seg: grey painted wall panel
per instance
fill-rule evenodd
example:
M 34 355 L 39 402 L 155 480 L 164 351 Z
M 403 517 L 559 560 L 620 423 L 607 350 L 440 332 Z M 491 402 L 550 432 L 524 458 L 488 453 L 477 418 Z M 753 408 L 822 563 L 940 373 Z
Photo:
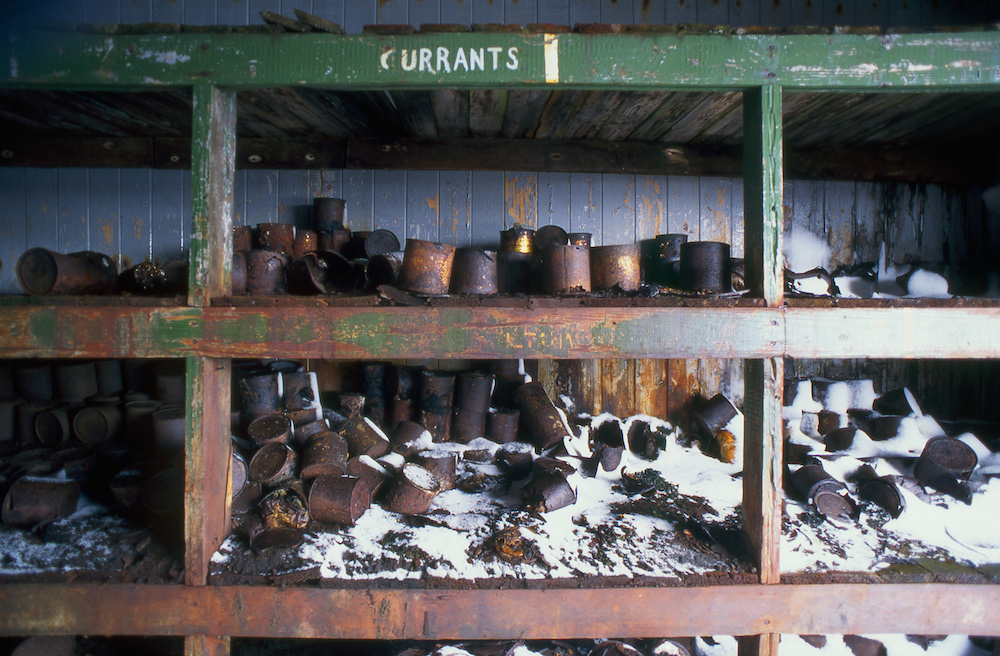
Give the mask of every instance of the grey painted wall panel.
M 120 240 L 121 253 L 120 258 L 124 268 L 137 264 L 152 257 L 152 232 L 150 228 L 152 219 L 151 195 L 152 173 L 149 169 L 121 169 L 120 188 L 121 235 Z
M 472 246 L 472 198 L 471 191 L 472 177 L 470 172 L 462 171 L 443 171 L 439 173 L 440 179 L 440 190 L 438 196 L 438 202 L 443 232 L 449 232 L 444 228 L 449 226 L 454 241 L 449 242 L 461 247 Z
M 18 258 L 27 248 L 25 229 L 25 222 L 16 219 L 26 215 L 26 169 L 18 167 L 0 169 L 0 205 L 6 214 L 14 219 L 0 222 L 0 294 L 16 293 L 20 291 L 13 272 Z

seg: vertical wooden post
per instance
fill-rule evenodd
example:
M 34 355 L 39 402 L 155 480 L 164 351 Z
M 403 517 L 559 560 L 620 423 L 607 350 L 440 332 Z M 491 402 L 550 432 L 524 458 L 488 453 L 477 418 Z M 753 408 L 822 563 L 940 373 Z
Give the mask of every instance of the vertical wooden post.
M 206 585 L 209 560 L 229 533 L 231 474 L 230 412 L 231 404 L 231 360 L 190 356 L 186 359 L 187 377 L 187 405 L 185 458 L 185 584 Z M 213 85 L 201 84 L 193 88 L 192 155 L 192 221 L 188 305 L 199 307 L 209 306 L 213 298 L 230 294 L 231 287 L 233 190 L 235 178 L 236 108 L 234 92 L 223 91 Z M 230 641 L 228 637 L 189 636 L 185 638 L 185 656 L 228 656 Z
M 784 275 L 781 236 L 783 225 L 782 90 L 777 84 L 744 91 L 744 220 L 747 283 L 752 293 L 759 295 L 772 307 L 783 304 Z M 782 469 L 782 429 L 781 414 L 784 372 L 784 360 L 779 358 L 748 360 L 745 370 L 745 440 L 743 505 L 744 525 L 756 554 L 762 584 L 780 584 L 779 556 L 781 533 Z M 740 639 L 740 653 L 745 656 L 769 656 L 777 654 L 780 636 L 772 633 Z
M 194 86 L 193 96 L 192 153 L 192 206 L 193 218 L 190 248 L 189 305 L 201 307 L 209 305 L 211 298 L 226 295 L 231 291 L 233 186 L 235 180 L 236 114 L 235 93 L 221 90 L 213 85 L 203 84 Z

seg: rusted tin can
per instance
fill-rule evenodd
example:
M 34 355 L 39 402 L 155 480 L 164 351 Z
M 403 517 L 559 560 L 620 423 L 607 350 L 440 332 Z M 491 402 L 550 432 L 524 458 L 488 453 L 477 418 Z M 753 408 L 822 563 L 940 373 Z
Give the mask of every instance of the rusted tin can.
M 538 267 L 534 254 L 511 251 L 502 251 L 497 254 L 497 284 L 499 293 L 512 294 L 533 292 L 538 286 L 536 282 Z
M 943 476 L 949 476 L 960 481 L 966 481 L 978 464 L 978 459 L 974 450 L 962 441 L 952 437 L 938 436 L 927 441 L 914 467 L 914 474 L 922 484 L 928 485 L 936 478 Z
M 247 531 L 250 547 L 257 553 L 263 553 L 276 550 L 281 551 L 298 547 L 303 542 L 303 530 L 286 526 L 267 526 L 265 519 L 261 516 L 250 513 L 247 518 Z
M 398 239 L 392 231 L 385 229 L 377 229 L 370 232 L 364 240 L 363 249 L 364 256 L 369 259 L 376 256 L 400 251 L 400 244 Z
M 440 481 L 429 470 L 414 463 L 407 463 L 404 467 L 387 494 L 385 506 L 390 510 L 405 515 L 412 515 L 426 513 L 429 509 L 432 502 L 441 489 Z
M 253 455 L 248 466 L 248 476 L 251 481 L 266 485 L 276 485 L 294 478 L 297 464 L 297 454 L 289 445 L 277 442 L 263 444 Z
M 241 376 L 239 385 L 240 391 L 241 422 L 245 426 L 258 417 L 281 411 L 281 398 L 278 391 L 281 386 L 281 374 L 270 370 L 257 371 Z
M 545 449 L 562 441 L 564 437 L 572 434 L 548 396 L 543 386 L 537 382 L 531 382 L 523 385 L 514 392 L 514 401 L 520 411 L 522 421 L 530 439 L 540 449 Z
M 541 280 L 544 293 L 565 295 L 587 293 L 591 291 L 590 248 L 572 245 L 552 246 L 542 254 Z
M 497 464 L 509 473 L 512 479 L 517 480 L 524 478 L 532 472 L 534 455 L 534 446 L 528 443 L 512 441 L 502 444 L 496 452 L 496 458 Z
M 370 484 L 367 479 L 351 476 L 338 476 L 325 474 L 316 478 L 309 491 L 308 505 L 310 516 L 318 521 L 332 524 L 353 525 L 370 506 L 372 495 Z
M 486 432 L 485 437 L 496 443 L 501 444 L 513 442 L 517 441 L 518 433 L 518 426 L 520 419 L 520 412 L 515 409 L 498 409 L 497 411 L 488 413 L 486 420 Z
M 395 426 L 402 422 L 406 421 L 413 420 L 416 415 L 416 408 L 414 400 L 410 398 L 393 397 L 387 401 L 386 416 L 386 426 Z
M 419 453 L 413 457 L 413 462 L 419 465 L 431 473 L 438 480 L 439 492 L 455 489 L 457 476 L 458 456 L 455 452 L 442 450 L 428 450 Z
M 29 295 L 110 294 L 115 290 L 117 279 L 117 268 L 113 260 L 105 254 L 88 251 L 64 254 L 42 248 L 31 248 L 21 255 L 15 266 L 18 282 Z
M 148 438 L 153 434 L 153 424 L 152 415 L 161 408 L 160 402 L 151 400 L 145 401 L 131 401 L 126 403 L 124 407 L 123 434 L 126 440 L 140 453 L 151 453 L 152 445 Z
M 121 415 L 119 409 L 112 405 L 95 405 L 82 408 L 74 415 L 72 423 L 73 432 L 80 441 L 86 444 L 98 444 L 115 439 L 118 435 L 121 424 Z
M 329 232 L 319 232 L 318 235 L 319 250 L 330 252 L 334 252 L 343 255 L 348 249 L 351 237 L 351 232 L 347 227 Z
M 54 393 L 53 376 L 51 364 L 26 362 L 16 364 L 12 369 L 12 377 L 17 395 L 25 401 L 34 403 L 52 400 Z
M 365 242 L 372 233 L 372 231 L 366 230 L 357 230 L 351 232 L 349 240 L 345 245 L 342 253 L 347 260 L 365 259 Z
M 566 231 L 558 225 L 547 225 L 536 229 L 532 239 L 533 243 L 533 252 L 537 253 L 541 253 L 553 246 L 559 246 L 568 244 L 568 237 Z
M 533 253 L 533 244 L 534 230 L 520 225 L 515 226 L 500 232 L 500 245 L 501 251 L 528 254 Z
M 454 406 L 458 411 L 485 413 L 489 410 L 495 379 L 493 375 L 487 372 L 477 371 L 466 371 L 458 374 L 456 378 L 454 398 Z
M 279 253 L 291 258 L 294 254 L 295 236 L 295 228 L 292 224 L 278 223 L 259 223 L 256 228 L 257 242 L 259 249 Z
M 71 433 L 70 419 L 66 407 L 55 407 L 40 412 L 35 416 L 34 427 L 35 435 L 38 442 L 47 447 L 55 447 L 68 440 Z
M 320 406 L 318 384 L 316 373 L 311 371 L 301 371 L 282 375 L 283 397 L 283 404 L 286 410 L 294 410 L 315 408 Z
M 124 512 L 131 513 L 140 508 L 142 500 L 142 493 L 145 482 L 144 477 L 139 469 L 132 469 L 119 472 L 109 482 L 108 486 L 113 497 Z
M 317 197 L 313 201 L 313 229 L 318 233 L 332 233 L 335 231 L 344 229 L 346 203 L 345 199 Z
M 885 510 L 894 518 L 898 518 L 905 506 L 905 501 L 898 487 L 891 477 L 879 477 L 871 466 L 866 464 L 862 466 L 856 471 L 855 475 L 858 480 L 858 495 L 863 500 L 872 502 Z
M 186 413 L 184 407 L 178 406 L 163 406 L 152 414 L 153 437 L 154 451 L 159 457 L 168 458 L 181 451 L 185 444 L 185 417 Z
M 107 359 L 103 360 L 98 360 L 94 362 L 96 376 L 97 380 L 98 392 L 101 396 L 105 396 L 120 395 L 124 390 L 123 376 L 121 365 L 121 361 L 116 359 Z
M 424 425 L 418 422 L 406 420 L 399 423 L 394 430 L 393 436 L 390 445 L 391 450 L 408 458 L 430 447 L 433 440 L 431 435 Z
M 639 289 L 640 283 L 640 251 L 638 244 L 619 245 L 590 247 L 591 282 L 593 289 L 604 290 L 609 290 L 617 287 L 623 291 L 635 291 Z
M 58 399 L 69 403 L 80 402 L 90 397 L 97 395 L 99 391 L 97 381 L 96 367 L 93 362 L 84 362 L 76 361 L 57 365 L 53 367 L 53 377 L 55 385 L 55 391 Z
M 186 366 L 184 360 L 173 360 L 157 364 L 154 368 L 157 398 L 163 405 L 183 405 L 186 401 Z
M 318 433 L 330 430 L 330 427 L 326 419 L 319 420 L 307 423 L 294 427 L 293 442 L 300 447 L 304 447 L 308 441 L 310 437 Z
M 823 441 L 828 451 L 832 452 L 845 450 L 850 448 L 854 441 L 857 430 L 855 427 L 848 426 L 848 427 L 834 429 L 826 433 L 823 437 Z
M 170 467 L 155 474 L 147 480 L 142 493 L 142 502 L 145 508 L 153 515 L 161 519 L 176 519 L 183 509 L 184 481 L 184 470 L 174 467 Z
M 241 490 L 233 495 L 232 499 L 231 508 L 234 515 L 244 513 L 257 508 L 262 495 L 262 486 L 258 483 L 249 480 L 249 474 L 247 470 L 247 479 Z
M 422 370 L 420 377 L 421 410 L 429 412 L 451 412 L 455 393 L 455 374 L 446 371 Z
M 683 287 L 691 291 L 726 293 L 732 291 L 731 284 L 730 245 L 723 242 L 699 241 L 681 243 L 680 276 Z
M 450 290 L 452 294 L 485 295 L 498 293 L 497 272 L 497 256 L 496 252 L 470 247 L 468 248 L 458 248 L 455 253 L 454 262 L 451 277 Z
M 567 244 L 574 245 L 589 247 L 592 245 L 592 234 L 588 232 L 573 232 L 571 233 L 567 233 Z
M 367 455 L 373 458 L 378 458 L 389 451 L 389 441 L 387 436 L 370 420 L 364 417 L 356 417 L 347 420 L 338 432 L 343 436 L 347 443 L 351 456 Z
M 553 511 L 574 504 L 577 498 L 576 493 L 563 472 L 546 471 L 534 475 L 521 491 L 521 500 L 530 511 L 543 513 Z
M 245 251 L 234 252 L 232 260 L 231 293 L 234 296 L 240 296 L 246 293 L 247 260 Z
M 434 442 L 446 442 L 450 440 L 451 434 L 451 428 L 452 412 L 450 409 L 441 411 L 421 411 L 420 416 L 420 420 L 431 434 Z
M 273 295 L 284 294 L 288 292 L 285 280 L 285 270 L 290 261 L 287 255 L 271 250 L 255 249 L 246 254 L 247 265 L 246 270 L 246 293 L 253 295 Z
M 359 286 L 359 275 L 350 262 L 337 252 L 317 251 L 305 255 L 289 263 L 285 271 L 285 280 L 288 291 L 294 294 L 306 295 L 354 292 Z
M 249 480 L 248 465 L 247 460 L 235 445 L 231 454 L 231 496 L 236 497 L 242 492 Z
M 385 389 L 387 396 L 393 397 L 412 398 L 416 394 L 418 385 L 419 377 L 415 374 L 413 369 L 408 367 L 396 365 L 392 365 L 387 369 L 385 377 Z
M 36 438 L 35 427 L 36 418 L 39 414 L 52 408 L 54 405 L 50 403 L 22 403 L 15 406 L 16 420 L 16 430 L 17 440 L 20 445 L 25 446 L 33 445 L 37 444 Z
M 487 412 L 467 411 L 454 411 L 451 423 L 451 440 L 455 442 L 466 444 L 474 439 L 485 435 L 486 416 Z
M 415 239 L 408 239 L 405 247 L 403 264 L 397 280 L 397 286 L 404 290 L 431 295 L 447 295 L 450 283 L 455 251 L 455 247 L 451 245 Z
M 642 280 L 647 283 L 675 287 L 679 285 L 679 273 L 681 245 L 687 242 L 688 235 L 681 233 L 659 234 L 651 239 L 643 240 L 640 244 L 641 270 Z
M 389 470 L 379 462 L 367 456 L 360 456 L 348 460 L 347 467 L 347 474 L 353 476 L 364 479 L 368 482 L 371 489 L 372 500 L 380 493 L 383 487 L 390 477 Z
M 13 449 L 17 439 L 16 405 L 20 402 L 12 400 L 0 398 L 0 456 Z
M 290 486 L 277 489 L 264 496 L 259 505 L 261 522 L 251 522 L 249 533 L 251 547 L 258 552 L 274 548 L 293 548 L 302 542 L 302 533 L 308 524 L 309 519 L 308 506 L 304 491 L 301 486 Z
M 391 368 L 385 362 L 373 362 L 362 365 L 362 389 L 367 399 L 376 398 L 383 398 L 386 393 L 388 370 Z
M 233 249 L 234 253 L 247 252 L 253 249 L 253 230 L 251 226 L 243 226 L 233 225 Z
M 0 519 L 7 525 L 24 528 L 33 527 L 40 523 L 71 515 L 76 509 L 80 493 L 79 484 L 75 481 L 56 478 L 25 476 L 15 480 L 7 492 L 0 510 Z
M 338 401 L 341 412 L 349 419 L 362 417 L 364 413 L 365 399 L 364 394 L 353 392 L 342 392 L 338 394 Z
M 365 270 L 368 283 L 373 288 L 383 285 L 394 285 L 402 266 L 404 254 L 401 250 L 396 252 L 386 253 L 373 256 L 369 259 Z
M 276 413 L 259 417 L 253 420 L 247 428 L 247 436 L 258 446 L 273 442 L 285 444 L 290 444 L 292 439 L 292 421 L 283 414 Z
M 342 475 L 347 473 L 347 465 L 349 458 L 349 445 L 343 436 L 333 431 L 326 430 L 317 433 L 308 438 L 303 452 L 301 476 L 304 480 L 310 480 L 321 475 Z
M 873 403 L 873 409 L 877 412 L 883 415 L 906 416 L 920 414 L 919 406 L 914 396 L 910 390 L 903 387 L 885 393 L 877 397 Z
M 317 251 L 319 248 L 318 234 L 312 230 L 305 229 L 303 230 L 296 230 L 293 245 L 292 257 L 296 259 L 300 258 L 309 253 Z
M 840 492 L 846 490 L 846 486 L 840 481 L 834 478 L 819 465 L 804 465 L 792 474 L 792 483 L 806 500 L 812 500 L 818 492 Z
M 714 438 L 718 431 L 724 428 L 740 412 L 728 399 L 725 395 L 719 393 L 704 402 L 698 410 L 691 413 L 703 437 L 708 438 Z

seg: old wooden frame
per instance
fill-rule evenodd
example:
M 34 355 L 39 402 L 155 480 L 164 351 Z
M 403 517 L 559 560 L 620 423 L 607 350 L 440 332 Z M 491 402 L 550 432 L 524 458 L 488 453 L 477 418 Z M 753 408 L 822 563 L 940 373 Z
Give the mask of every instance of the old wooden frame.
M 747 644 L 762 654 L 775 651 L 778 633 L 906 632 L 987 634 L 994 631 L 1000 586 L 931 585 L 779 585 L 781 357 L 1000 357 L 999 308 L 810 308 L 782 306 L 780 257 L 781 155 L 781 90 L 1000 90 L 1000 32 L 887 35 L 682 34 L 675 32 L 615 35 L 496 33 L 389 35 L 48 35 L 27 41 L 16 50 L 1 83 L 7 87 L 59 89 L 195 87 L 191 166 L 195 172 L 191 290 L 186 307 L 46 306 L 7 304 L 0 310 L 0 357 L 187 357 L 189 398 L 186 491 L 186 586 L 0 585 L 0 634 L 62 633 L 181 634 L 188 654 L 226 654 L 230 635 L 259 635 L 338 638 L 487 638 L 730 633 L 758 636 Z M 270 356 L 364 359 L 399 357 L 520 357 L 571 358 L 724 356 L 751 359 L 748 374 L 747 526 L 758 552 L 763 585 L 683 588 L 627 588 L 584 590 L 338 590 L 204 587 L 207 562 L 226 530 L 229 382 L 230 358 Z M 750 281 L 766 306 L 671 308 L 398 308 L 324 307 L 304 303 L 290 315 L 288 308 L 210 307 L 228 289 L 235 136 L 232 95 L 236 89 L 304 85 L 352 90 L 442 88 L 704 89 L 745 91 L 747 141 L 744 159 Z M 413 59 L 423 49 L 496 49 L 498 66 L 442 72 L 401 60 L 405 49 Z M 142 604 L 142 616 L 127 612 Z

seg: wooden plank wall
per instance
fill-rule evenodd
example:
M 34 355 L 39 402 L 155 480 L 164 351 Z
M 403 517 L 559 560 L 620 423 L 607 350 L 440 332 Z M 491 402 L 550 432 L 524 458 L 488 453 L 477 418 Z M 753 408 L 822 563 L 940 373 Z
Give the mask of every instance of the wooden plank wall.
M 458 245 L 495 246 L 500 230 L 516 222 L 534 226 L 556 224 L 572 230 L 593 232 L 595 244 L 621 243 L 663 232 L 685 232 L 693 238 L 730 240 L 735 256 L 743 254 L 741 179 L 470 171 L 237 171 L 234 222 L 239 225 L 278 221 L 305 226 L 313 195 L 346 197 L 352 229 L 390 228 L 401 238 L 433 239 Z M 66 0 L 35 9 L 59 20 L 101 23 L 172 22 L 194 24 L 258 24 L 262 9 L 290 15 L 296 7 L 342 24 L 348 33 L 359 33 L 366 24 L 481 23 L 623 23 L 670 24 L 683 22 L 743 25 L 937 25 L 971 23 L 984 19 L 984 2 L 944 3 L 933 0 L 803 0 L 722 2 L 707 0 L 383 0 L 376 3 L 336 0 Z M 164 170 L 38 169 L 0 168 L 0 264 L 0 293 L 19 293 L 12 266 L 27 247 L 42 246 L 63 251 L 90 249 L 112 254 L 123 268 L 148 258 L 166 259 L 185 256 L 190 230 L 190 173 Z M 972 239 L 968 214 L 977 212 L 979 191 L 922 186 L 790 181 L 786 186 L 786 213 L 793 219 L 835 238 L 835 257 L 842 261 L 875 258 L 884 239 L 891 259 L 916 258 L 961 260 L 981 258 L 982 240 Z M 595 390 L 587 401 L 593 411 L 634 408 L 660 416 L 685 407 L 694 388 L 709 396 L 720 390 L 738 402 L 742 400 L 742 363 L 713 360 L 671 361 L 576 363 L 586 389 Z M 858 371 L 857 363 L 794 363 L 789 372 L 805 375 Z M 541 378 L 553 382 L 556 365 L 542 366 Z

